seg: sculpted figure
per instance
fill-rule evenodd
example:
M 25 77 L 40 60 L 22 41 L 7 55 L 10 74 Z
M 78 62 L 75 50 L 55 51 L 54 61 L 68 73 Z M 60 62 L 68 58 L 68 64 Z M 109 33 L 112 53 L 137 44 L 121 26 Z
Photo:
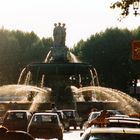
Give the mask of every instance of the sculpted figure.
M 65 24 L 63 22 L 62 31 L 62 44 L 65 46 L 66 35 L 66 31 Z
M 58 26 L 55 22 L 54 27 L 55 25 L 53 32 L 54 42 L 54 46 L 57 47 L 65 46 L 66 31 L 65 25 L 64 23 L 61 27 L 61 23 L 58 23 Z
M 57 39 L 58 41 L 57 36 L 58 36 L 57 33 L 57 24 L 55 22 L 54 27 L 53 33 L 54 41 L 54 46 L 58 45 L 57 44 Z

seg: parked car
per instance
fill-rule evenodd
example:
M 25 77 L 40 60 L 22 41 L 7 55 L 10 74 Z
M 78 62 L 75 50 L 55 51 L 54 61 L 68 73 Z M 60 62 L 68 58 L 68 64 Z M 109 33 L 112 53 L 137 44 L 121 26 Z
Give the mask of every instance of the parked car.
M 78 112 L 75 110 L 69 109 L 65 109 L 63 110 L 62 110 L 67 119 L 69 124 L 69 129 L 72 125 L 73 126 L 75 130 L 76 129 L 78 125 L 82 130 L 83 122 L 81 116 L 80 118 Z
M 2 126 L 6 127 L 7 128 L 9 129 L 7 130 L 16 130 L 27 131 L 27 127 L 32 115 L 28 110 L 8 110 L 5 114 L 2 122 Z
M 27 130 L 28 134 L 29 132 L 33 137 L 38 138 L 50 139 L 53 138 L 58 138 L 58 140 L 63 140 L 63 126 L 60 121 L 59 117 L 57 113 L 48 113 L 44 112 L 46 113 L 37 113 L 33 114 L 33 115 L 29 123 Z
M 140 138 L 140 129 L 138 128 L 121 128 L 117 127 L 119 128 L 112 127 L 114 128 L 107 127 L 109 128 L 105 127 L 99 128 L 93 128 L 91 127 L 87 129 L 83 132 L 84 133 L 79 135 L 81 135 L 80 140 L 139 140 Z

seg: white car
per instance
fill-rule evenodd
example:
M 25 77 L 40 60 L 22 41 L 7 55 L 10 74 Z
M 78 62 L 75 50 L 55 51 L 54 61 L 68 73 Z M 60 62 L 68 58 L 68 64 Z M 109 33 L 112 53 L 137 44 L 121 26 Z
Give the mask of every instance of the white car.
M 108 127 L 96 128 L 89 127 L 91 128 L 86 129 L 83 134 L 81 134 L 80 140 L 140 140 L 140 129 L 138 128 L 121 128 L 117 127 L 119 128 L 111 127 L 112 128 Z

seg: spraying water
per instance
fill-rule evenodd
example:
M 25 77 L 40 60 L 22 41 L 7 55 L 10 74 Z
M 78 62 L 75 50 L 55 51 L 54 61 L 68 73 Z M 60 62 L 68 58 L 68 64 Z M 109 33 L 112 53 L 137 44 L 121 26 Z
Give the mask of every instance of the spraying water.
M 47 55 L 44 62 L 47 63 L 51 62 L 50 61 L 51 55 L 51 50 L 50 50 Z
M 127 94 L 118 90 L 110 88 L 101 87 L 89 86 L 90 87 L 85 87 L 77 89 L 75 93 L 77 98 L 76 97 L 77 101 L 82 98 L 80 98 L 81 96 L 85 97 L 83 96 L 89 96 L 91 97 L 91 101 L 112 101 L 118 102 L 117 107 L 116 105 L 116 109 L 120 110 L 125 113 L 127 114 L 134 113 L 138 113 L 140 112 L 139 110 L 140 106 L 140 102 L 134 98 L 133 98 Z M 92 97 L 92 95 L 96 95 L 96 99 L 94 100 Z M 85 100 L 84 99 L 84 98 L 81 99 Z
M 71 52 L 68 54 L 70 54 L 70 58 L 71 62 L 77 63 L 80 62 L 75 55 Z
M 38 106 L 39 108 L 38 104 L 41 103 L 46 102 L 50 102 L 50 93 L 51 93 L 50 89 L 47 88 L 45 89 L 34 86 L 26 85 L 4 85 L 6 86 L 1 86 L 0 89 L 0 102 L 3 101 L 5 101 L 10 103 L 14 102 L 13 103 L 17 102 L 15 103 L 31 103 L 31 107 L 28 109 L 33 112 L 33 111 L 37 110 Z M 32 97 L 32 102 L 29 102 L 29 97 Z
M 18 81 L 18 85 L 19 83 L 23 83 L 22 79 L 23 81 L 24 79 L 23 78 L 25 75 L 26 68 L 23 68 L 23 69 L 20 74 Z

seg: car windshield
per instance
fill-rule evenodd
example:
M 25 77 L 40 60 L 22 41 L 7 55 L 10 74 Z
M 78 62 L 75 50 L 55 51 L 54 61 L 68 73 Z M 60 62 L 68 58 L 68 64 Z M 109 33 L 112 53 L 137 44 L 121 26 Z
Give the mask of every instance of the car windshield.
M 113 133 L 111 134 L 98 134 L 92 135 L 88 137 L 86 137 L 88 138 L 84 140 L 136 140 L 140 139 L 140 135 L 138 134 L 125 134 L 127 133 L 123 134 L 118 134 L 114 133 L 116 134 Z

